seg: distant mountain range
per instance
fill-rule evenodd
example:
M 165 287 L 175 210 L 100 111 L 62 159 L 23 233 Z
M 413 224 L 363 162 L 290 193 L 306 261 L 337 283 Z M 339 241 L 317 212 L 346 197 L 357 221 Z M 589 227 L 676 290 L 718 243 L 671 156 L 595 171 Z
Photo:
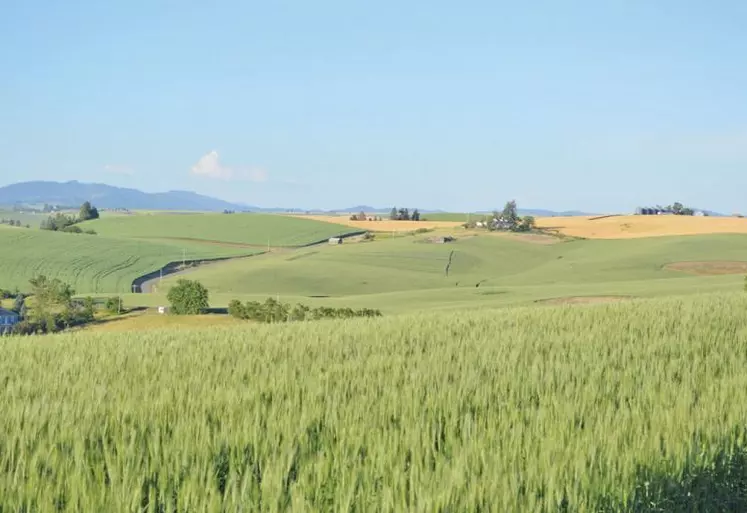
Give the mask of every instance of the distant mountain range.
M 274 213 L 286 212 L 337 213 L 357 213 L 362 211 L 371 214 L 387 215 L 392 207 L 380 208 L 364 205 L 325 211 L 294 208 L 266 208 L 231 202 L 187 191 L 171 191 L 159 193 L 148 193 L 135 189 L 118 187 L 96 183 L 83 183 L 76 181 L 61 182 L 47 181 L 28 181 L 0 187 L 0 205 L 8 206 L 25 205 L 41 205 L 45 204 L 76 207 L 86 201 L 90 201 L 99 208 L 108 209 L 202 211 L 221 211 L 225 210 Z M 531 215 L 539 217 L 560 216 L 579 216 L 596 214 L 577 211 L 565 211 L 559 212 L 542 209 L 519 209 L 519 215 Z M 435 210 L 420 208 L 421 213 L 442 213 L 442 210 Z M 710 215 L 718 216 L 722 214 L 709 211 Z
M 65 206 L 77 206 L 88 200 L 99 208 L 112 209 L 221 211 L 226 210 L 248 210 L 253 208 L 185 191 L 172 191 L 160 193 L 147 193 L 134 189 L 116 187 L 103 184 L 76 182 L 29 181 L 10 185 L 0 188 L 0 205 L 34 205 L 45 204 Z

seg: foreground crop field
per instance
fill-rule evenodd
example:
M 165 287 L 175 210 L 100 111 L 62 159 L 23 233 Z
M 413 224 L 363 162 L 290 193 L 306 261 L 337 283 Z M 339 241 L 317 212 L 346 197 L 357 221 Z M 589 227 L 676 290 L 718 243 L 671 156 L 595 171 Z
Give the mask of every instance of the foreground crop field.
M 747 438 L 747 301 L 741 294 L 576 307 L 556 307 L 390 318 L 379 320 L 142 333 L 136 338 L 123 334 L 78 334 L 0 341 L 3 415 L 0 419 L 0 508 L 4 511 L 201 511 L 534 511 L 744 511 L 747 507 Z
M 716 234 L 747 234 L 747 219 L 730 217 L 663 216 L 612 216 L 603 218 L 577 217 L 549 217 L 537 219 L 537 227 L 557 231 L 566 235 L 577 237 L 597 239 L 622 239 L 665 236 Z
M 245 248 L 225 248 L 200 244 L 159 242 L 116 239 L 93 235 L 61 233 L 21 228 L 0 228 L 0 287 L 11 289 L 17 287 L 22 290 L 28 290 L 28 280 L 41 273 L 53 278 L 59 278 L 69 284 L 79 293 L 114 292 L 128 292 L 135 278 L 156 270 L 170 262 L 188 259 L 215 258 L 250 254 L 257 251 Z
M 257 214 L 173 214 L 158 213 L 150 215 L 139 215 L 106 217 L 81 224 L 82 229 L 90 228 L 102 235 L 131 238 L 174 240 L 181 240 L 228 245 L 236 245 L 285 247 L 302 246 L 326 240 L 330 237 L 342 235 L 356 231 L 350 227 L 288 216 Z

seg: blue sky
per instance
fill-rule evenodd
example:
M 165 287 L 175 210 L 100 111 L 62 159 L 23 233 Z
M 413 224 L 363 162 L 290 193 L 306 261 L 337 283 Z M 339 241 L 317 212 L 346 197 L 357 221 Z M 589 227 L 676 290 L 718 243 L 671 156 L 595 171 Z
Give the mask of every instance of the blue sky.
M 0 3 L 0 184 L 33 179 L 94 181 L 155 191 L 185 189 L 255 205 L 337 208 L 359 204 L 390 205 L 457 210 L 492 208 L 514 197 L 520 206 L 607 212 L 629 210 L 640 204 L 675 202 L 726 211 L 747 211 L 747 4 L 741 1 L 429 2 L 307 2 L 96 2 L 85 0 L 58 2 L 29 1 Z

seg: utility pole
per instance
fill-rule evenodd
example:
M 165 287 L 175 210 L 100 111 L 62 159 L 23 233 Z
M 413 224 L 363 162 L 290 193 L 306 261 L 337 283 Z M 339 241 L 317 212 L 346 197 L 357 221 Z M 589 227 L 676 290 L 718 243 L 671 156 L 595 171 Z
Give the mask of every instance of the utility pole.
M 183 248 L 183 267 L 186 266 L 186 249 Z

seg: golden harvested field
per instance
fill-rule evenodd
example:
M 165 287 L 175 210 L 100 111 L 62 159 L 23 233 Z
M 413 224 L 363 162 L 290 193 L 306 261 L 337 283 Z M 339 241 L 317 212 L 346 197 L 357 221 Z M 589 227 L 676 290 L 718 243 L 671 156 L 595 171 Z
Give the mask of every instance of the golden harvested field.
M 388 220 L 376 221 L 351 221 L 348 216 L 301 215 L 292 215 L 295 217 L 308 219 L 353 227 L 358 229 L 376 232 L 390 232 L 394 231 L 403 232 L 408 232 L 423 228 L 428 229 L 453 228 L 460 227 L 463 223 L 459 222 L 443 221 L 392 221 Z
M 594 239 L 624 239 L 663 236 L 714 234 L 718 233 L 723 234 L 747 234 L 747 219 L 732 217 L 659 216 L 616 216 L 597 219 L 586 217 L 543 217 L 536 220 L 538 227 L 555 230 L 566 235 Z

